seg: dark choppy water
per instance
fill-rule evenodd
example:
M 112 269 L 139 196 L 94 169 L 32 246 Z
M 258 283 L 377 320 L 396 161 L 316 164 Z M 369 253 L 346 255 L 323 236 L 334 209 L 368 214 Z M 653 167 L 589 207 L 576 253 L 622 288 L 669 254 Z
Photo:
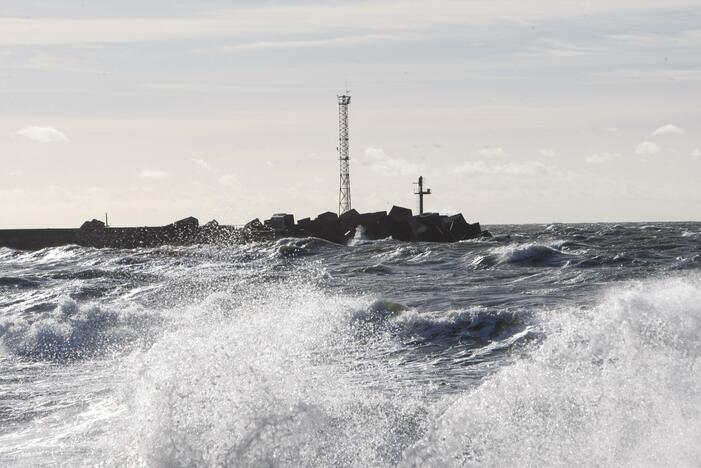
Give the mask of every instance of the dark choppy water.
M 498 226 L 493 231 L 511 236 L 449 245 L 357 240 L 345 247 L 313 239 L 289 239 L 266 245 L 177 247 L 137 250 L 97 250 L 70 246 L 29 253 L 0 248 L 0 465 L 267 466 L 696 466 L 701 454 L 701 224 Z

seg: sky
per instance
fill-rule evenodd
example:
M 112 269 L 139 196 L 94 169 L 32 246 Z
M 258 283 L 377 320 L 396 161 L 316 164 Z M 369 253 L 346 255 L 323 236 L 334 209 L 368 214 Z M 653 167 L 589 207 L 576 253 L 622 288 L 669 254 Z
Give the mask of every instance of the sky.
M 426 210 L 464 214 L 467 219 L 485 224 L 567 222 L 701 220 L 701 6 L 698 0 L 481 1 L 465 0 L 282 1 L 188 0 L 0 0 L 0 228 L 73 227 L 108 213 L 112 226 L 161 225 L 192 215 L 204 221 L 237 224 L 287 211 L 300 218 L 338 209 L 338 94 L 350 89 L 350 175 L 353 207 L 362 212 L 388 210 L 393 204 L 416 208 L 413 182 L 421 175 L 433 193 L 425 199 Z

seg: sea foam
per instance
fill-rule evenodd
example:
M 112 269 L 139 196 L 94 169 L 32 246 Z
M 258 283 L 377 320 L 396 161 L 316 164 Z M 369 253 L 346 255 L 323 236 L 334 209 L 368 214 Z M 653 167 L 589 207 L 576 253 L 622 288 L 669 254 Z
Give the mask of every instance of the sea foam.
M 162 317 L 152 312 L 145 312 L 133 306 L 121 309 L 93 304 L 78 305 L 76 301 L 66 297 L 61 297 L 53 311 L 34 321 L 28 321 L 24 319 L 6 319 L 0 322 L 0 349 L 11 355 L 43 360 L 59 360 L 89 358 L 130 348 L 134 344 L 148 342 L 163 321 Z
M 475 390 L 464 392 L 435 424 L 429 435 L 406 454 L 403 465 L 412 466 L 695 466 L 701 454 L 698 442 L 701 435 L 701 279 L 698 275 L 638 283 L 613 288 L 598 306 L 590 308 L 571 308 L 548 314 L 542 321 L 546 338 L 516 363 L 501 370 Z
M 326 295 L 310 285 L 285 283 L 254 288 L 236 295 L 234 300 L 230 294 L 215 296 L 184 314 L 180 329 L 165 337 L 152 347 L 136 367 L 131 404 L 133 440 L 119 442 L 136 449 L 135 457 L 150 466 L 376 466 L 398 464 L 403 450 L 419 437 L 426 422 L 425 410 L 409 391 L 397 395 L 373 392 L 354 381 L 345 363 L 353 356 L 351 337 L 342 334 L 356 310 L 367 307 L 367 299 Z

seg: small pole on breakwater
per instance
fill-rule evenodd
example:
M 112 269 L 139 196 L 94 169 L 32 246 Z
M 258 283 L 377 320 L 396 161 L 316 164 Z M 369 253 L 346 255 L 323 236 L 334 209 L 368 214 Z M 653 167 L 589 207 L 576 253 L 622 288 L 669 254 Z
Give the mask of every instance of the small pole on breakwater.
M 108 215 L 106 211 L 105 214 L 105 227 L 109 228 L 107 227 L 109 227 Z
M 423 189 L 423 177 L 419 175 L 418 182 L 413 183 L 418 186 L 418 191 L 414 192 L 415 194 L 419 196 L 419 214 L 423 214 L 424 211 L 423 206 L 423 199 L 424 195 L 430 195 L 431 193 L 431 189 L 427 189 L 425 192 Z

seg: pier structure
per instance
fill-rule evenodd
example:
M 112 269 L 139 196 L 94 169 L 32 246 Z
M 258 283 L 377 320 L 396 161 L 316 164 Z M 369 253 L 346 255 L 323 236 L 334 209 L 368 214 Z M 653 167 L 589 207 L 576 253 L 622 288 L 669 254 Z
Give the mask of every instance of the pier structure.
M 339 108 L 339 144 L 338 148 L 340 164 L 340 173 L 339 196 L 338 212 L 339 216 L 351 210 L 351 197 L 350 186 L 349 163 L 349 140 L 348 117 L 348 108 L 351 98 L 347 90 L 345 94 L 337 96 Z
M 419 204 L 419 214 L 424 214 L 424 206 L 423 199 L 424 195 L 431 195 L 431 189 L 423 190 L 423 178 L 421 175 L 414 184 L 418 186 L 418 191 L 414 192 L 418 196 Z

